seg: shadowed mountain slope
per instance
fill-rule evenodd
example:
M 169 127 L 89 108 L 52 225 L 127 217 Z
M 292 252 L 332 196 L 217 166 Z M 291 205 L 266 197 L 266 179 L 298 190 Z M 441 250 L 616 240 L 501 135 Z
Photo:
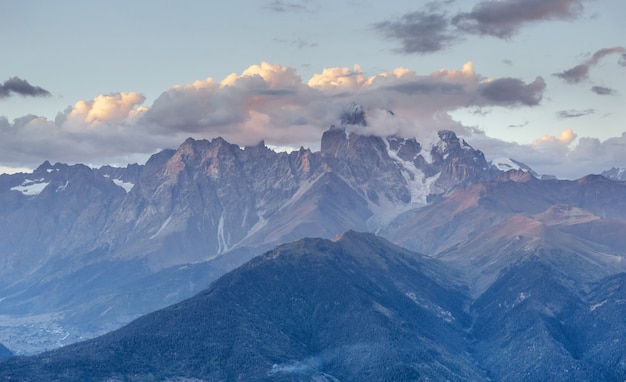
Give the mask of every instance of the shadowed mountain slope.
M 203 380 L 341 381 L 374 380 L 501 380 L 520 381 L 623 380 L 626 375 L 623 340 L 626 336 L 626 276 L 623 272 L 602 278 L 597 275 L 585 276 L 579 269 L 580 262 L 590 260 L 562 246 L 530 246 L 522 255 L 502 253 L 508 262 L 476 299 L 470 299 L 468 288 L 458 280 L 463 275 L 443 262 L 398 247 L 376 236 L 349 231 L 333 240 L 304 239 L 277 247 L 221 277 L 206 290 L 185 301 L 139 318 L 122 328 L 98 338 L 29 357 L 15 357 L 0 363 L 0 378 L 24 381 L 182 380 L 192 378 Z M 524 234 L 543 231 L 551 231 L 535 220 Z
M 0 377 L 24 380 L 101 380 L 109 378 L 125 380 L 158 380 L 179 377 L 219 380 L 411 380 L 427 378 L 433 380 L 483 380 L 482 373 L 468 356 L 464 329 L 471 321 L 464 309 L 468 303 L 462 286 L 448 269 L 438 261 L 404 250 L 370 234 L 347 232 L 335 240 L 305 239 L 281 246 L 253 260 L 222 277 L 207 290 L 188 300 L 141 318 L 121 329 L 99 338 L 28 358 L 15 358 L 0 365 Z

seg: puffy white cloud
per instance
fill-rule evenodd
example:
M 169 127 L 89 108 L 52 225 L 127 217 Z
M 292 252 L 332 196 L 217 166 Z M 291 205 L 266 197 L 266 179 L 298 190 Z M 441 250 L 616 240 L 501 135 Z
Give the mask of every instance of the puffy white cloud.
M 106 95 L 100 95 L 89 101 L 78 101 L 72 108 L 68 108 L 65 113 L 61 115 L 57 118 L 57 122 L 63 127 L 79 130 L 87 126 L 92 127 L 105 125 L 118 124 L 124 121 L 133 119 L 147 110 L 147 107 L 141 106 L 145 100 L 144 96 L 138 93 L 130 92 L 132 93 L 121 93 Z
M 316 74 L 308 81 L 308 86 L 322 90 L 345 91 L 358 89 L 366 83 L 366 79 L 359 65 L 355 65 L 353 70 L 346 68 L 325 68 L 322 73 Z
M 576 137 L 576 135 L 571 128 L 566 130 L 562 131 L 558 137 L 547 135 L 541 137 L 533 142 L 533 146 L 541 149 L 545 148 L 550 150 L 557 149 L 567 148 L 574 140 Z
M 588 174 L 599 173 L 612 167 L 623 167 L 626 162 L 626 132 L 619 136 L 602 141 L 597 138 L 587 137 L 579 137 L 571 128 L 560 132 L 559 136 L 547 135 L 538 138 L 530 144 L 520 144 L 512 142 L 507 142 L 489 137 L 479 131 L 474 131 L 469 135 L 465 136 L 473 146 L 481 150 L 486 154 L 487 158 L 509 157 L 522 161 L 541 174 L 555 175 L 561 178 L 576 179 Z
M 99 164 L 108 163 L 121 164 L 146 159 L 146 153 L 154 152 L 156 148 L 165 148 L 165 143 L 169 146 L 169 142 L 158 141 L 148 130 L 139 123 L 139 118 L 148 108 L 142 105 L 144 97 L 137 93 L 118 93 L 107 95 L 100 95 L 89 101 L 79 101 L 58 114 L 54 121 L 34 115 L 28 115 L 15 119 L 11 124 L 5 117 L 0 117 L 0 164 L 6 167 L 34 167 L 46 160 L 73 163 L 77 162 Z

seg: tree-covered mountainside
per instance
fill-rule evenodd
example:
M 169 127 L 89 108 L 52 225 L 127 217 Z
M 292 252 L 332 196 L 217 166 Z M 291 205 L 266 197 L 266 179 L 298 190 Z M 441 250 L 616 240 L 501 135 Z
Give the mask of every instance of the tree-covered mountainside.
M 573 261 L 574 252 L 538 246 L 527 254 L 514 259 L 477 298 L 471 297 L 471 289 L 462 281 L 464 273 L 446 263 L 396 246 L 372 234 L 349 231 L 333 240 L 304 239 L 280 246 L 252 260 L 217 280 L 206 290 L 185 301 L 140 318 L 122 328 L 101 337 L 30 357 L 16 357 L 0 364 L 0 378 L 25 381 L 46 380 L 81 381 L 122 380 L 246 380 L 303 381 L 492 380 L 622 380 L 626 375 L 622 338 L 626 337 L 625 274 L 621 273 L 591 281 L 558 264 Z

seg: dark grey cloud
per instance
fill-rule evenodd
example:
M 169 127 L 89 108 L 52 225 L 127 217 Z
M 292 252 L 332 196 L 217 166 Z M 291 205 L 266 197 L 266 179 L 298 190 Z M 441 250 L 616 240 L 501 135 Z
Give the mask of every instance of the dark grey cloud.
M 583 4 L 586 0 L 501 0 L 499 1 L 483 1 L 478 3 L 468 12 L 460 12 L 450 16 L 446 13 L 441 11 L 444 7 L 436 2 L 430 2 L 425 4 L 422 11 L 408 13 L 396 20 L 390 21 L 385 21 L 374 24 L 374 28 L 387 38 L 399 41 L 403 45 L 399 52 L 406 53 L 431 53 L 439 51 L 460 40 L 467 34 L 487 35 L 505 39 L 510 38 L 526 25 L 533 23 L 558 19 L 572 19 L 580 15 L 584 9 Z M 439 3 L 451 4 L 452 0 Z
M 399 51 L 405 53 L 430 53 L 442 50 L 449 44 L 458 39 L 450 29 L 449 20 L 445 14 L 441 13 L 414 12 L 403 15 L 400 19 L 393 21 L 385 21 L 374 24 L 374 29 L 379 31 L 387 38 L 401 41 L 402 47 Z
M 424 9 L 425 9 L 430 12 L 434 12 L 439 11 L 443 8 L 447 7 L 454 3 L 455 3 L 456 0 L 438 0 L 436 1 L 431 1 L 424 4 Z
M 384 87 L 383 89 L 395 91 L 404 94 L 411 95 L 422 94 L 429 95 L 427 94 L 445 95 L 460 94 L 464 93 L 463 84 L 439 82 L 428 79 L 424 80 L 419 80 L 402 83 Z
M 511 78 L 503 78 L 483 83 L 479 86 L 479 92 L 486 100 L 498 105 L 521 106 L 535 106 L 539 104 L 542 98 L 546 85 L 543 77 L 537 77 L 532 83 L 526 84 L 521 79 Z
M 601 49 L 594 53 L 592 57 L 584 62 L 574 67 L 559 73 L 555 73 L 554 76 L 562 79 L 571 84 L 575 84 L 587 79 L 590 68 L 595 65 L 604 57 L 611 54 L 617 54 L 621 53 L 622 55 L 618 63 L 622 66 L 622 61 L 626 52 L 626 48 L 619 46 L 617 47 Z
M 591 89 L 593 92 L 599 95 L 612 95 L 616 93 L 616 90 L 607 87 L 599 86 L 593 86 Z
M 267 8 L 273 11 L 278 12 L 295 12 L 304 11 L 308 10 L 306 6 L 302 1 L 298 2 L 294 1 L 274 0 L 267 5 Z
M 518 124 L 510 124 L 506 127 L 513 128 L 522 128 L 530 124 L 528 123 L 530 122 L 526 121 L 525 122 Z
M 470 12 L 458 14 L 452 18 L 452 23 L 460 29 L 474 34 L 494 36 L 500 38 L 509 38 L 519 31 L 522 26 L 529 23 L 548 20 L 573 18 L 579 15 L 583 9 L 583 0 L 504 0 L 500 1 L 484 1 L 476 5 Z
M 250 95 L 251 94 L 258 96 L 273 96 L 278 97 L 283 96 L 287 96 L 296 94 L 296 91 L 293 89 L 255 89 L 250 91 Z
M 10 97 L 14 94 L 23 96 L 42 97 L 51 96 L 51 93 L 47 90 L 40 87 L 31 85 L 29 82 L 18 77 L 11 77 L 2 84 L 0 86 L 0 99 Z
M 318 43 L 310 42 L 301 38 L 297 38 L 292 40 L 280 39 L 276 38 L 278 39 L 274 39 L 274 41 L 279 43 L 288 45 L 292 47 L 300 50 L 305 49 L 318 47 L 319 45 Z
M 554 76 L 558 77 L 564 80 L 569 83 L 573 84 L 581 82 L 583 80 L 588 78 L 588 74 L 590 65 L 586 64 L 581 64 L 574 67 L 559 73 L 555 73 Z
M 584 110 L 564 110 L 557 112 L 557 117 L 562 119 L 569 118 L 576 118 L 585 116 L 596 113 L 594 109 L 588 109 Z

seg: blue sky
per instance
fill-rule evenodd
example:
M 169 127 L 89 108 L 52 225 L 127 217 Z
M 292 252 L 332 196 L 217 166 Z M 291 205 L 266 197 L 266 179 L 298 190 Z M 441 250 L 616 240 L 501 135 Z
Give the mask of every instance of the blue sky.
M 489 158 L 508 156 L 527 163 L 537 171 L 570 179 L 616 166 L 626 167 L 626 51 L 625 2 L 621 0 L 501 0 L 396 1 L 236 0 L 227 2 L 187 1 L 122 1 L 94 2 L 26 1 L 0 3 L 0 45 L 4 49 L 0 66 L 0 171 L 31 169 L 44 161 L 95 164 L 142 162 L 159 149 L 176 147 L 188 137 L 210 139 L 219 136 L 242 146 L 264 140 L 269 146 L 318 148 L 321 133 L 333 123 L 344 106 L 354 101 L 365 105 L 370 123 L 362 132 L 382 135 L 397 134 L 427 140 L 439 129 L 452 129 Z M 390 120 L 388 108 L 397 115 Z

